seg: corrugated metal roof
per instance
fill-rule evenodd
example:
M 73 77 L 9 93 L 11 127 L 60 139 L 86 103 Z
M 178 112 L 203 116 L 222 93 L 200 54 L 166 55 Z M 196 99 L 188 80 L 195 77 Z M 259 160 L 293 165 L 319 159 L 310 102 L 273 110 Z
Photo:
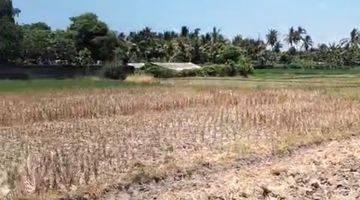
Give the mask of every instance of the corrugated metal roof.
M 202 67 L 190 62 L 188 63 L 163 63 L 155 62 L 154 64 L 162 67 L 178 71 L 180 71 L 188 69 L 198 69 Z M 132 66 L 138 69 L 144 66 L 146 64 L 144 63 L 128 63 L 129 66 Z
M 134 67 L 136 69 L 138 69 L 144 66 L 146 64 L 144 63 L 129 63 L 126 65 Z

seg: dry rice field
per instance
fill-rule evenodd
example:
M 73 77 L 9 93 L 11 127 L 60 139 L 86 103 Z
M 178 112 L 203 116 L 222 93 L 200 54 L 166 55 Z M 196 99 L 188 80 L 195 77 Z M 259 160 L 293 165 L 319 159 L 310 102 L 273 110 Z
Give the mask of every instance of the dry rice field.
M 360 100 L 355 94 L 359 94 L 359 87 L 326 88 L 290 87 L 248 87 L 197 85 L 186 84 L 182 81 L 176 86 L 158 86 L 142 88 L 102 89 L 10 94 L 0 94 L 0 198 L 22 200 L 47 199 L 105 199 L 112 191 L 138 184 L 158 183 L 164 180 L 188 178 L 206 168 L 217 168 L 247 165 L 288 155 L 296 149 L 308 147 L 330 141 L 346 139 L 356 137 L 360 134 Z M 152 199 L 156 197 L 143 196 L 137 199 Z M 188 197 L 183 199 L 200 199 Z M 119 197 L 112 199 L 123 199 Z

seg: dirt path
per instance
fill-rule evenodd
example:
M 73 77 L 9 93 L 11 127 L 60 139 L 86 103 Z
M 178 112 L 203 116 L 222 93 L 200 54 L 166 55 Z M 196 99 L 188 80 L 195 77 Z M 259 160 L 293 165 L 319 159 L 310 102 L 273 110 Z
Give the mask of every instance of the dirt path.
M 141 185 L 137 185 L 122 189 L 122 191 L 116 190 L 110 191 L 101 198 L 105 200 L 132 199 L 180 199 L 184 200 L 191 199 L 215 199 L 315 199 L 319 200 L 326 199 L 352 200 L 360 199 L 360 138 L 354 138 L 344 141 L 335 141 L 313 148 L 300 150 L 288 157 L 266 161 L 256 164 L 251 164 L 246 167 L 240 166 L 236 166 L 226 169 L 218 169 L 209 167 L 195 173 L 188 177 L 173 177 L 156 183 L 152 183 Z

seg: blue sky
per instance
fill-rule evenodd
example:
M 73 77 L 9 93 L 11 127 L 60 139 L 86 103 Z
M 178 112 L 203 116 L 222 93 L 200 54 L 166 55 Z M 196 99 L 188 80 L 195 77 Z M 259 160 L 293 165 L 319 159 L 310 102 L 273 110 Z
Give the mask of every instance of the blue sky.
M 64 29 L 70 24 L 69 17 L 86 12 L 95 12 L 101 20 L 107 23 L 111 29 L 123 32 L 138 30 L 148 25 L 155 30 L 179 30 L 182 25 L 186 25 L 192 28 L 200 27 L 203 32 L 210 31 L 213 26 L 220 28 L 223 34 L 230 38 L 236 34 L 240 34 L 247 37 L 264 37 L 268 29 L 275 28 L 285 35 L 289 27 L 301 25 L 306 28 L 316 42 L 332 42 L 347 37 L 352 28 L 360 26 L 360 0 L 355 0 L 13 0 L 14 6 L 23 10 L 19 19 L 19 23 L 29 23 L 42 21 L 57 29 Z

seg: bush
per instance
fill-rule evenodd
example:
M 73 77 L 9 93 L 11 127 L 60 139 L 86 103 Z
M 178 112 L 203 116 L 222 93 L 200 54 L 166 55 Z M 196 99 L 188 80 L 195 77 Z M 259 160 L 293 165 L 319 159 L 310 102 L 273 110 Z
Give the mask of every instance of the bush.
M 140 69 L 143 73 L 148 74 L 150 74 L 157 78 L 169 78 L 178 76 L 179 73 L 177 71 L 169 69 L 156 65 L 152 63 L 148 63 Z
M 236 62 L 231 61 L 229 65 L 236 69 L 237 74 L 247 77 L 248 77 L 248 75 L 253 73 L 254 69 L 250 60 L 244 57 L 240 57 L 237 62 Z
M 124 80 L 126 78 L 127 74 L 124 69 L 124 68 L 121 64 L 113 63 L 108 63 L 102 68 L 101 73 L 101 75 L 105 78 L 119 80 Z
M 186 69 L 181 71 L 180 71 L 178 76 L 183 77 L 191 77 L 200 76 L 200 69 Z
M 79 51 L 78 56 L 76 58 L 76 64 L 82 66 L 89 66 L 93 64 L 93 61 L 91 55 L 91 51 L 86 48 L 84 49 Z
M 204 67 L 198 70 L 202 71 L 197 73 L 199 74 L 197 75 L 202 76 L 215 76 L 219 77 L 230 76 L 235 76 L 236 74 L 236 70 L 233 66 L 227 65 L 212 65 Z

